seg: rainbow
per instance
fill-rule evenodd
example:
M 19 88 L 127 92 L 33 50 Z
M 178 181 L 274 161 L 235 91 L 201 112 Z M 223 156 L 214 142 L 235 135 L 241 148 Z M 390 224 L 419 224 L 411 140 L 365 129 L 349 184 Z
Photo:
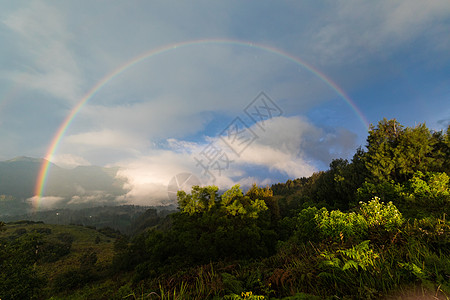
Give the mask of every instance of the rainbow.
M 300 59 L 282 50 L 262 44 L 238 40 L 222 39 L 206 39 L 202 40 L 191 40 L 163 46 L 144 53 L 128 61 L 104 77 L 93 86 L 76 105 L 62 123 L 56 132 L 48 148 L 39 172 L 35 186 L 34 209 L 39 209 L 39 205 L 42 200 L 44 191 L 46 184 L 50 163 L 64 135 L 77 114 L 90 99 L 109 82 L 122 73 L 137 64 L 145 60 L 164 53 L 175 50 L 193 46 L 213 44 L 216 45 L 234 45 L 255 48 L 283 57 L 301 66 L 309 71 L 319 78 L 340 96 L 352 109 L 367 129 L 369 128 L 369 124 L 365 117 L 348 95 L 328 77 L 312 66 Z

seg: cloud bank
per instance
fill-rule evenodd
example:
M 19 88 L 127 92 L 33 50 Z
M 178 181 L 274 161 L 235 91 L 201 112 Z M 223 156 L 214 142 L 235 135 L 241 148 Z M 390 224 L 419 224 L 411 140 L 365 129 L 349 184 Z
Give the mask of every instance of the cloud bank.
M 216 185 L 223 190 L 239 183 L 245 187 L 255 183 L 262 185 L 274 183 L 273 177 L 278 176 L 282 178 L 295 178 L 309 176 L 318 169 L 315 163 L 318 159 L 327 164 L 332 158 L 337 158 L 355 149 L 355 135 L 347 130 L 341 129 L 328 133 L 300 117 L 277 117 L 265 122 L 263 132 L 257 123 L 248 128 L 253 131 L 259 133 L 257 139 L 251 144 L 238 156 L 219 136 L 213 137 L 205 137 L 205 142 L 199 143 L 173 139 L 168 140 L 168 149 L 154 151 L 150 154 L 117 163 L 122 167 L 117 176 L 127 179 L 126 188 L 130 191 L 121 199 L 130 203 L 137 203 L 144 205 L 164 204 L 168 202 L 167 187 L 171 179 L 178 174 L 187 172 L 193 174 L 200 179 L 203 185 Z M 198 163 L 196 159 L 212 143 L 229 157 L 228 165 L 219 170 L 210 169 L 214 178 L 206 173 Z M 251 171 L 256 168 L 261 171 L 256 175 Z

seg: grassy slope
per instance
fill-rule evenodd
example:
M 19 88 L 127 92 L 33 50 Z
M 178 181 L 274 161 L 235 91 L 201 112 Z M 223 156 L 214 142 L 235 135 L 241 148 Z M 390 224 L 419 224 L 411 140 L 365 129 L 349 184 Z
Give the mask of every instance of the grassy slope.
M 69 270 L 80 268 L 80 257 L 88 251 L 93 251 L 97 256 L 96 268 L 100 269 L 110 265 L 113 257 L 113 250 L 114 238 L 109 237 L 93 229 L 79 226 L 69 225 L 32 224 L 14 224 L 10 223 L 5 226 L 4 231 L 0 232 L 0 238 L 16 235 L 15 232 L 20 229 L 24 229 L 31 232 L 37 229 L 47 228 L 51 230 L 51 234 L 47 236 L 47 238 L 56 240 L 57 235 L 61 233 L 70 233 L 74 238 L 70 253 L 55 262 L 47 263 L 37 264 L 37 268 L 38 274 L 48 280 L 50 286 L 55 277 Z M 98 236 L 100 242 L 95 243 Z

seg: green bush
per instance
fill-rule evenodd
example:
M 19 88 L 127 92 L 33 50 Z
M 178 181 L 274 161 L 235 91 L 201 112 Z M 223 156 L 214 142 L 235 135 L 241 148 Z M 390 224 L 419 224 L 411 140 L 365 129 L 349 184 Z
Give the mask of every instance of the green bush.
M 358 214 L 354 212 L 346 213 L 336 210 L 329 212 L 325 209 L 322 209 L 315 217 L 318 223 L 318 226 L 323 237 L 332 239 L 337 240 L 342 240 L 351 238 L 364 239 L 367 235 L 367 230 L 368 226 L 367 222 L 362 215 Z
M 439 215 L 444 211 L 450 211 L 450 177 L 444 172 L 428 172 L 424 173 L 417 171 L 409 180 L 401 184 L 393 181 L 386 181 L 375 183 L 365 182 L 357 191 L 358 199 L 363 201 L 368 198 L 379 197 L 386 202 L 391 201 L 407 215 L 411 217 L 424 217 L 432 215 Z
M 297 229 L 295 235 L 297 240 L 301 242 L 312 241 L 317 241 L 321 238 L 344 241 L 350 239 L 363 240 L 367 238 L 369 230 L 376 229 L 381 229 L 390 232 L 394 231 L 402 225 L 404 221 L 402 215 L 396 207 L 390 202 L 386 204 L 382 202 L 380 203 L 379 198 L 376 197 L 367 203 L 360 202 L 361 204 L 359 211 L 346 213 L 338 210 L 328 211 L 325 207 L 319 210 L 315 207 L 310 207 L 301 211 L 297 218 Z
M 297 219 L 297 223 L 295 235 L 296 239 L 301 242 L 314 241 L 318 240 L 320 231 L 319 230 L 317 219 L 315 218 L 322 210 L 326 210 L 324 207 L 321 211 L 315 207 L 309 207 L 304 209 L 298 214 Z
M 221 275 L 224 287 L 224 291 L 227 293 L 232 293 L 237 294 L 243 290 L 243 286 L 242 282 L 237 279 L 236 277 L 231 274 L 227 273 L 221 273 Z
M 81 287 L 94 280 L 95 280 L 95 276 L 91 272 L 87 272 L 83 270 L 79 269 L 69 270 L 56 276 L 53 283 L 53 290 L 60 292 L 66 292 L 69 290 L 73 290 Z
M 431 214 L 438 215 L 443 211 L 450 211 L 450 195 L 449 176 L 445 173 L 436 173 L 428 172 L 424 175 L 421 171 L 415 173 L 403 190 L 402 195 L 405 199 L 406 204 L 410 207 L 414 208 L 414 215 L 420 216 L 427 216 Z
M 375 197 L 379 197 L 383 201 L 387 202 L 391 201 L 397 205 L 405 203 L 401 194 L 405 188 L 400 184 L 393 181 L 383 181 L 378 183 L 364 182 L 361 187 L 358 188 L 356 193 L 358 200 L 365 202 L 368 199 L 372 199 Z
M 410 236 L 414 236 L 419 238 L 423 241 L 432 249 L 437 252 L 441 252 L 450 255 L 450 221 L 445 219 L 445 214 L 443 218 L 437 218 L 429 217 L 419 220 L 415 219 L 413 223 L 408 223 L 407 230 L 407 234 Z
M 70 253 L 71 245 L 66 244 L 64 243 L 53 241 L 45 241 L 39 248 L 39 261 L 45 263 L 54 262 L 67 255 Z
M 42 235 L 34 233 L 28 233 L 12 240 L 0 239 L 0 297 L 3 299 L 29 299 L 38 298 L 42 288 L 45 283 L 44 279 L 38 276 L 35 266 L 38 260 L 37 250 L 43 242 Z
M 392 202 L 386 204 L 383 202 L 380 203 L 380 199 L 378 197 L 374 197 L 372 200 L 366 203 L 361 202 L 360 213 L 369 227 L 381 227 L 387 231 L 393 231 L 398 228 L 403 224 L 404 220 L 401 213 L 395 206 Z

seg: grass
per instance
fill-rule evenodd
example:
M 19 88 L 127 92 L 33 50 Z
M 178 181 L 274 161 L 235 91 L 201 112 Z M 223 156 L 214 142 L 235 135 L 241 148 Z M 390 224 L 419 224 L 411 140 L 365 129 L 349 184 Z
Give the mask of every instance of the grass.
M 70 270 L 77 270 L 80 266 L 80 259 L 83 254 L 90 251 L 95 253 L 97 257 L 97 261 L 95 266 L 97 270 L 103 270 L 108 269 L 111 264 L 114 253 L 113 249 L 114 239 L 103 234 L 93 229 L 74 225 L 56 225 L 37 223 L 32 224 L 22 223 L 9 223 L 4 226 L 4 230 L 0 232 L 0 238 L 6 238 L 14 236 L 19 232 L 24 230 L 28 233 L 44 229 L 51 229 L 51 234 L 45 234 L 46 239 L 51 240 L 57 240 L 59 234 L 65 233 L 73 236 L 73 242 L 71 248 L 70 253 L 53 262 L 37 263 L 36 270 L 39 276 L 47 281 L 47 287 L 44 291 L 44 294 L 50 293 L 52 284 L 55 278 L 64 273 Z

